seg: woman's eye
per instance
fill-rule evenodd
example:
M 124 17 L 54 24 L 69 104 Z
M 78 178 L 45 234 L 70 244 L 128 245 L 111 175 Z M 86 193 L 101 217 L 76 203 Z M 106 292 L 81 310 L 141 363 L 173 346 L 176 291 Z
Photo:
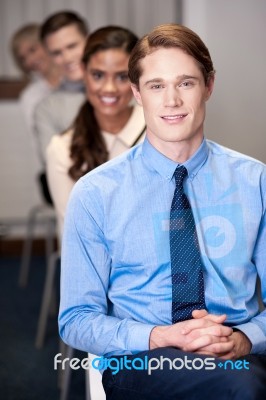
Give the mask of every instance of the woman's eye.
M 93 71 L 92 76 L 95 80 L 98 80 L 102 78 L 103 76 L 104 75 L 100 72 L 94 72 Z
M 121 73 L 123 74 L 118 74 L 118 75 L 117 77 L 119 81 L 123 82 L 127 82 L 128 80 L 128 74 L 126 73 Z

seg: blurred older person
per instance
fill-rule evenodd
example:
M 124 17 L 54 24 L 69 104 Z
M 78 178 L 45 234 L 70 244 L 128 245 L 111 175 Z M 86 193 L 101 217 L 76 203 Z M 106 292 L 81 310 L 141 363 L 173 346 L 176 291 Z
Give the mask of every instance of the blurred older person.
M 59 85 L 60 79 L 60 75 L 59 68 L 52 62 L 50 57 L 40 40 L 40 24 L 32 23 L 20 27 L 12 36 L 10 45 L 13 57 L 16 64 L 19 69 L 27 79 L 28 83 L 20 95 L 20 102 L 28 130 L 34 150 L 33 155 L 34 162 L 36 165 L 36 169 L 40 176 L 42 183 L 42 192 L 46 201 L 49 203 L 51 202 L 48 190 L 46 185 L 43 181 L 43 169 L 38 144 L 35 139 L 34 131 L 34 115 L 35 109 L 40 102 L 49 95 Z

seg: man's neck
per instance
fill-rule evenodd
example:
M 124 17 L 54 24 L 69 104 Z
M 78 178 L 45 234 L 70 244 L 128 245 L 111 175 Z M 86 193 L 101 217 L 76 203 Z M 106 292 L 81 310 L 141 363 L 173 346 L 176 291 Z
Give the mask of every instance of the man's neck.
M 147 130 L 147 137 L 152 146 L 161 153 L 168 158 L 177 163 L 182 164 L 192 157 L 194 153 L 198 150 L 203 140 L 203 135 L 199 135 L 188 140 L 172 141 L 165 141 L 159 140 L 153 136 L 150 136 Z

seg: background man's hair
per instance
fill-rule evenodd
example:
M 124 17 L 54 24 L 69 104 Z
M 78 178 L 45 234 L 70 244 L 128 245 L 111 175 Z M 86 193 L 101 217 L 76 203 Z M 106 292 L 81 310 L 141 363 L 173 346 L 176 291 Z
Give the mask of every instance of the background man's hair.
M 82 18 L 76 13 L 69 11 L 62 11 L 64 12 L 59 12 L 52 15 L 47 19 L 44 22 L 41 27 L 40 36 L 42 42 L 45 42 L 45 40 L 50 34 L 54 33 L 62 28 L 72 25 L 75 25 L 79 31 L 83 36 L 87 36 L 89 32 L 89 29 L 86 21 Z

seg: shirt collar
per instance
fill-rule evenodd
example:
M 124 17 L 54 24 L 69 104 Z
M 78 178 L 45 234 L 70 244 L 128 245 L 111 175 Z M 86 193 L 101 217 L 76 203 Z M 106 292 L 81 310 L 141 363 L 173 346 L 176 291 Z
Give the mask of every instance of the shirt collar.
M 197 151 L 193 154 L 191 158 L 189 159 L 183 164 L 186 168 L 188 172 L 188 178 L 193 179 L 206 161 L 208 157 L 209 151 L 206 140 L 204 138 L 200 146 Z
M 107 132 L 103 131 L 103 134 L 107 142 L 107 146 L 109 150 L 113 145 L 116 140 L 120 140 L 128 149 L 134 144 L 136 140 L 139 136 L 142 131 L 144 131 L 145 126 L 145 122 L 142 107 L 134 104 L 132 113 L 128 121 L 119 133 L 115 135 Z
M 142 149 L 142 153 L 146 162 L 163 177 L 166 179 L 171 180 L 176 169 L 179 164 L 170 159 L 165 156 L 152 146 L 146 137 L 144 141 Z M 207 159 L 209 150 L 205 138 L 198 149 L 189 160 L 188 160 L 183 164 L 187 169 L 189 178 L 193 179 Z
M 85 94 L 85 85 L 83 80 L 77 81 L 70 81 L 66 79 L 62 79 L 61 83 L 60 84 L 59 89 L 62 90 L 70 92 L 84 92 Z

